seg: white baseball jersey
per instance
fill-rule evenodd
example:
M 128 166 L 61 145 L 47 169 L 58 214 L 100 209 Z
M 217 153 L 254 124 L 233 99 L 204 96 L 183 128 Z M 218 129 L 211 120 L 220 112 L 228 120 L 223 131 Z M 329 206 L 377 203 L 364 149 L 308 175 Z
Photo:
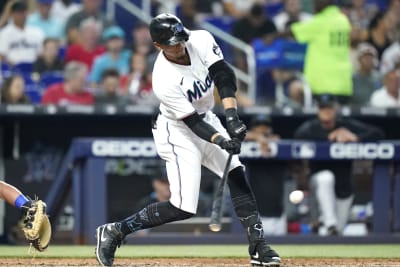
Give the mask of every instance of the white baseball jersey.
M 223 59 L 223 55 L 211 34 L 203 30 L 192 31 L 189 40 L 185 43 L 187 52 L 190 58 L 191 65 L 180 65 L 167 60 L 161 51 L 155 63 L 152 77 L 153 81 L 153 91 L 160 101 L 160 111 L 153 134 L 158 153 L 165 160 L 171 193 L 170 202 L 176 207 L 188 212 L 196 213 L 199 193 L 201 174 L 201 165 L 203 165 L 221 177 L 229 154 L 216 145 L 199 138 L 181 119 L 195 112 L 205 115 L 204 120 L 227 138 L 229 136 L 216 115 L 210 112 L 214 105 L 214 98 L 213 94 L 214 84 L 209 74 L 208 68 L 216 62 Z M 230 170 L 242 165 L 236 154 L 232 159 Z
M 31 26 L 25 26 L 23 30 L 17 27 L 11 22 L 0 31 L 0 55 L 5 56 L 7 60 L 11 61 L 12 63 L 16 64 L 24 62 L 33 63 L 38 57 L 42 50 L 42 44 L 45 37 L 43 33 L 39 28 Z

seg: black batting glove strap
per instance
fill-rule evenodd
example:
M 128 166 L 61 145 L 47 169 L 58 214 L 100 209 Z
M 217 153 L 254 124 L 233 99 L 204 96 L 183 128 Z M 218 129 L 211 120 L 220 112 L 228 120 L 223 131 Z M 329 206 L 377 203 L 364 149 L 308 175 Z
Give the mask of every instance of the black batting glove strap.
M 220 135 L 219 135 L 214 139 L 214 143 L 216 144 L 226 151 L 231 154 L 240 154 L 241 147 L 241 143 L 237 140 L 231 140 L 227 139 Z
M 235 108 L 229 108 L 225 110 L 226 122 L 227 130 L 231 138 L 236 138 L 242 141 L 244 140 L 247 130 L 247 128 L 245 124 L 240 120 L 236 110 Z

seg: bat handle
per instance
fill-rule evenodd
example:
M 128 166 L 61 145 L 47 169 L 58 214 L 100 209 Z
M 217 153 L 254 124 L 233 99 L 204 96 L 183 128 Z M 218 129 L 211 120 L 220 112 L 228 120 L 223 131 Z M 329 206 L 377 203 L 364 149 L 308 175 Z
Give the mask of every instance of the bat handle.
M 222 206 L 225 188 L 226 187 L 227 179 L 229 168 L 232 158 L 233 154 L 229 154 L 229 156 L 225 167 L 224 170 L 223 176 L 220 182 L 216 198 L 213 202 L 212 210 L 211 219 L 209 226 L 209 229 L 214 232 L 219 232 L 222 228 L 221 220 L 222 218 Z

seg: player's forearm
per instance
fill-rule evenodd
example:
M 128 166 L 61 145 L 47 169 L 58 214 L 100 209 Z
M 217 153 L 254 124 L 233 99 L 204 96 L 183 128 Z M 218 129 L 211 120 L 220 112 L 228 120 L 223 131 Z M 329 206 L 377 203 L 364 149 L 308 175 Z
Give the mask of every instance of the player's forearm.
M 211 125 L 201 119 L 201 118 L 197 113 L 193 113 L 193 114 L 183 119 L 183 122 L 198 136 L 204 140 L 208 142 L 213 142 L 218 135 L 219 135 L 217 130 Z
M 226 110 L 230 108 L 232 108 L 236 109 L 237 107 L 237 102 L 236 98 L 232 97 L 226 97 L 228 98 L 223 98 L 221 101 L 224 108 L 224 110 Z

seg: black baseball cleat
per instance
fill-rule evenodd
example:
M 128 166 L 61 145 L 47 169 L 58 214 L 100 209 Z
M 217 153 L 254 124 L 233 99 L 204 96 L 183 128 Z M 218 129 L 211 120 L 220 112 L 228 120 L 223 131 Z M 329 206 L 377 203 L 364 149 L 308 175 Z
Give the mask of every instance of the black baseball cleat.
M 101 266 L 113 266 L 114 257 L 116 249 L 120 246 L 124 237 L 122 233 L 116 227 L 115 223 L 106 224 L 99 226 L 96 230 L 97 245 L 95 252 L 97 260 Z
M 254 266 L 280 266 L 281 260 L 278 254 L 272 249 L 270 247 L 265 240 L 262 226 L 260 223 L 256 223 L 248 228 L 249 250 L 249 252 L 251 259 L 250 263 Z
M 255 246 L 254 250 L 250 254 L 251 259 L 250 263 L 254 266 L 280 266 L 281 262 L 281 260 L 279 256 L 274 250 L 269 247 L 265 241 L 264 242 L 260 242 Z

